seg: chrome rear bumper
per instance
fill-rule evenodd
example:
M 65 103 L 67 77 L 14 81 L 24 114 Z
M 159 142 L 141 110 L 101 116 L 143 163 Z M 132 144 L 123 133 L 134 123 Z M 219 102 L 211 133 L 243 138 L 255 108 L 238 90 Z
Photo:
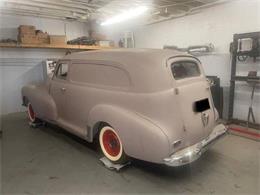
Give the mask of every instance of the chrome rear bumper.
M 209 147 L 209 146 L 215 142 L 223 136 L 226 135 L 227 129 L 223 124 L 220 124 L 216 126 L 212 132 L 207 138 L 196 144 L 183 149 L 173 154 L 169 157 L 164 159 L 164 163 L 169 166 L 174 166 L 172 167 L 188 164 L 198 159 Z

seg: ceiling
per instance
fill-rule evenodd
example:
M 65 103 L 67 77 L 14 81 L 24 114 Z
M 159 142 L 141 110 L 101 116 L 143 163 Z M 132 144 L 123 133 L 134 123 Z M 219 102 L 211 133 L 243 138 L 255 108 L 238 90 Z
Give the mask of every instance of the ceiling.
M 179 17 L 192 13 L 206 7 L 213 6 L 217 4 L 222 3 L 229 0 L 130 0 L 62 0 L 0 0 L 0 13 L 4 14 L 15 15 L 30 16 L 47 18 L 60 19 L 83 22 L 93 21 L 94 20 L 98 22 L 115 15 L 123 11 L 139 6 L 143 5 L 149 7 L 149 10 L 147 23 L 153 23 L 172 18 Z

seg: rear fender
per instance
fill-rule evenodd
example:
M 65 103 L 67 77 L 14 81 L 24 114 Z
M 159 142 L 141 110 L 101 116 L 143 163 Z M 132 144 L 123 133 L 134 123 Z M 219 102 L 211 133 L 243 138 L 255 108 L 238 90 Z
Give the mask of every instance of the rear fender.
M 159 127 L 155 125 L 150 121 L 142 117 L 135 113 L 116 106 L 108 105 L 98 105 L 91 110 L 89 114 L 88 121 L 92 131 L 92 135 L 95 136 L 94 128 L 100 121 L 105 122 L 111 125 L 115 129 L 119 136 L 122 142 L 125 153 L 130 156 L 136 158 L 143 160 L 160 163 L 165 156 L 169 156 L 170 151 L 169 142 L 167 137 Z

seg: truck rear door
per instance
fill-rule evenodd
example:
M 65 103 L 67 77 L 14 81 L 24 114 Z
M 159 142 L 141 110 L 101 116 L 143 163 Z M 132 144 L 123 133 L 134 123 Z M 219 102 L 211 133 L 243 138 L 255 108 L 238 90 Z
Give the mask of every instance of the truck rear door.
M 186 132 L 185 135 L 185 145 L 191 145 L 196 143 L 200 141 L 209 135 L 213 128 L 215 123 L 215 117 L 214 106 L 210 90 L 210 86 L 203 72 L 202 67 L 199 61 L 194 58 L 190 57 L 178 57 L 169 60 L 167 64 L 171 75 L 175 94 L 177 98 L 178 104 L 178 108 L 176 108 L 179 112 L 183 120 L 183 125 Z

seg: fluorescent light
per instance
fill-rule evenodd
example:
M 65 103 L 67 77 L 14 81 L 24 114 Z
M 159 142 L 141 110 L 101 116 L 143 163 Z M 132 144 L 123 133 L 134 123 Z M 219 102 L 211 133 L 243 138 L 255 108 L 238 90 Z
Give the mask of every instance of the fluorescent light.
M 126 11 L 111 18 L 106 20 L 107 21 L 102 22 L 101 25 L 104 26 L 113 24 L 123 22 L 121 21 L 126 21 L 126 20 L 134 18 L 142 14 L 148 10 L 149 9 L 145 6 L 139 6 L 139 7 L 132 9 Z

